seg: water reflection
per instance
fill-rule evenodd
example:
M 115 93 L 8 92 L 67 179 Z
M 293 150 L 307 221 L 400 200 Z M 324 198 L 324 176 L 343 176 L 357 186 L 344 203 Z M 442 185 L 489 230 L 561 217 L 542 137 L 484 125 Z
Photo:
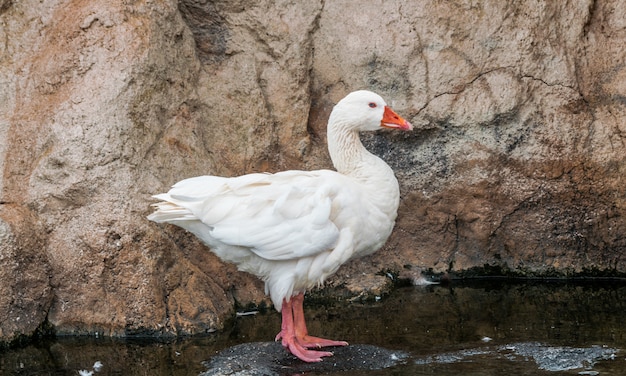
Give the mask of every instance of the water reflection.
M 413 375 L 422 374 L 455 375 L 462 374 L 485 375 L 508 373 L 517 374 L 555 374 L 538 366 L 529 355 L 507 358 L 506 353 L 497 350 L 512 344 L 539 343 L 552 348 L 586 349 L 594 346 L 615 349 L 626 349 L 626 284 L 619 282 L 598 284 L 473 282 L 439 286 L 401 288 L 377 302 L 355 303 L 338 303 L 307 307 L 309 330 L 312 334 L 409 352 L 415 360 L 388 370 L 372 371 L 371 375 Z M 64 338 L 39 342 L 29 346 L 0 353 L 0 370 L 2 375 L 78 375 L 79 370 L 91 370 L 94 363 L 99 360 L 104 367 L 93 375 L 194 375 L 205 371 L 202 363 L 223 349 L 244 342 L 271 341 L 280 328 L 280 318 L 276 312 L 268 312 L 236 318 L 228 329 L 203 338 L 191 338 L 165 342 L 150 340 L 119 340 L 103 338 Z M 620 374 L 626 367 L 626 353 L 622 350 L 615 358 L 595 364 L 593 370 L 575 369 L 560 374 L 577 374 L 581 372 L 599 372 L 603 374 Z M 422 360 L 464 351 L 476 351 L 474 355 L 452 362 L 426 362 Z

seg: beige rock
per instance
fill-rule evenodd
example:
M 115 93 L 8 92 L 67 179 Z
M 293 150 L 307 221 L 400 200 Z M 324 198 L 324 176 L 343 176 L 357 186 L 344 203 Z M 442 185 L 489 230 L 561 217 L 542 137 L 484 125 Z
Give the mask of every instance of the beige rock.
M 44 1 L 0 1 L 0 261 L 6 266 L 0 269 L 0 340 L 31 334 L 46 319 L 59 333 L 152 334 L 159 335 L 192 334 L 220 329 L 236 304 L 267 304 L 261 282 L 222 263 L 194 238 L 179 229 L 147 222 L 151 195 L 186 177 L 204 174 L 235 175 L 258 171 L 331 168 L 325 145 L 325 123 L 334 103 L 350 91 L 364 87 L 379 92 L 418 128 L 411 134 L 364 135 L 366 145 L 389 162 L 399 177 L 403 198 L 396 229 L 387 245 L 373 256 L 347 264 L 329 284 L 358 296 L 363 291 L 385 292 L 389 281 L 379 271 L 462 273 L 482 268 L 535 275 L 626 274 L 626 224 L 625 75 L 626 7 L 619 1 L 561 3 L 444 1 L 315 2 L 298 0 L 248 2 L 240 1 Z
M 0 271 L 0 338 L 5 341 L 14 341 L 34 332 L 42 326 L 52 302 L 53 292 L 50 283 L 50 270 L 45 249 L 45 243 L 39 233 L 43 229 L 32 216 L 11 205 L 1 205 L 0 211 Z

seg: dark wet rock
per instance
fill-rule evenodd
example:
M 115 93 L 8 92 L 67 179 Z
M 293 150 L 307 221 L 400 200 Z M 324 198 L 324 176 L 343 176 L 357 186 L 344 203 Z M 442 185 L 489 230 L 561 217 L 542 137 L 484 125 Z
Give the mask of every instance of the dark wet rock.
M 401 351 L 396 351 L 370 345 L 354 345 L 332 348 L 333 357 L 326 358 L 320 363 L 305 363 L 286 352 L 278 342 L 257 342 L 238 345 L 224 350 L 204 364 L 209 369 L 200 376 L 220 376 L 224 375 L 249 376 L 277 376 L 298 374 L 311 371 L 322 372 L 360 371 L 384 369 L 402 363 L 409 355 Z
M 598 361 L 614 359 L 619 350 L 614 348 L 596 346 L 584 347 L 550 346 L 536 342 L 527 342 L 523 343 L 516 343 L 495 347 L 491 346 L 472 349 L 466 349 L 453 352 L 438 354 L 416 359 L 414 363 L 418 365 L 439 364 L 447 364 L 466 361 L 470 358 L 485 357 L 505 358 L 510 361 L 532 361 L 536 363 L 538 368 L 547 371 L 565 371 L 578 369 L 583 370 L 581 374 L 593 374 L 592 368 Z
M 540 369 L 551 371 L 563 371 L 575 369 L 589 369 L 593 367 L 597 361 L 614 359 L 618 350 L 606 347 L 594 346 L 585 348 L 565 347 L 559 346 L 555 347 L 543 345 L 539 343 L 516 343 L 511 345 L 505 346 L 498 350 L 505 353 L 509 352 L 515 355 L 533 359 L 537 364 Z
M 422 364 L 430 364 L 434 363 L 443 364 L 447 364 L 454 363 L 466 360 L 468 358 L 481 355 L 488 355 L 493 353 L 493 349 L 485 348 L 481 348 L 477 349 L 470 349 L 460 350 L 455 352 L 445 353 L 433 355 L 423 358 L 419 358 L 415 360 L 415 363 L 419 365 Z

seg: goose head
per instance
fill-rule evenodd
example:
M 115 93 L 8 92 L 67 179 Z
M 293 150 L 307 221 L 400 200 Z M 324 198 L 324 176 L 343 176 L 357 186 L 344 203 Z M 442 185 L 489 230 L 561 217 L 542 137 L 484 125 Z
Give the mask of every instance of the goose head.
M 386 103 L 382 97 L 375 93 L 365 90 L 359 90 L 349 94 L 336 104 L 331 113 L 329 120 L 329 128 L 334 127 L 340 127 L 347 130 L 360 131 L 374 131 L 383 128 L 388 128 L 404 130 L 412 130 L 413 128 L 411 124 L 393 111 Z

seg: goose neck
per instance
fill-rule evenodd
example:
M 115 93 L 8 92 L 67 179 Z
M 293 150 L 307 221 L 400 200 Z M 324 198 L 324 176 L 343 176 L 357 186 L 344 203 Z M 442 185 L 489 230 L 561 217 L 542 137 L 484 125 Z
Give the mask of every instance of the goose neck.
M 328 143 L 329 153 L 334 166 L 338 172 L 348 175 L 352 175 L 357 170 L 363 162 L 364 158 L 371 154 L 365 148 L 362 143 L 356 130 L 344 129 L 332 126 L 328 128 Z

